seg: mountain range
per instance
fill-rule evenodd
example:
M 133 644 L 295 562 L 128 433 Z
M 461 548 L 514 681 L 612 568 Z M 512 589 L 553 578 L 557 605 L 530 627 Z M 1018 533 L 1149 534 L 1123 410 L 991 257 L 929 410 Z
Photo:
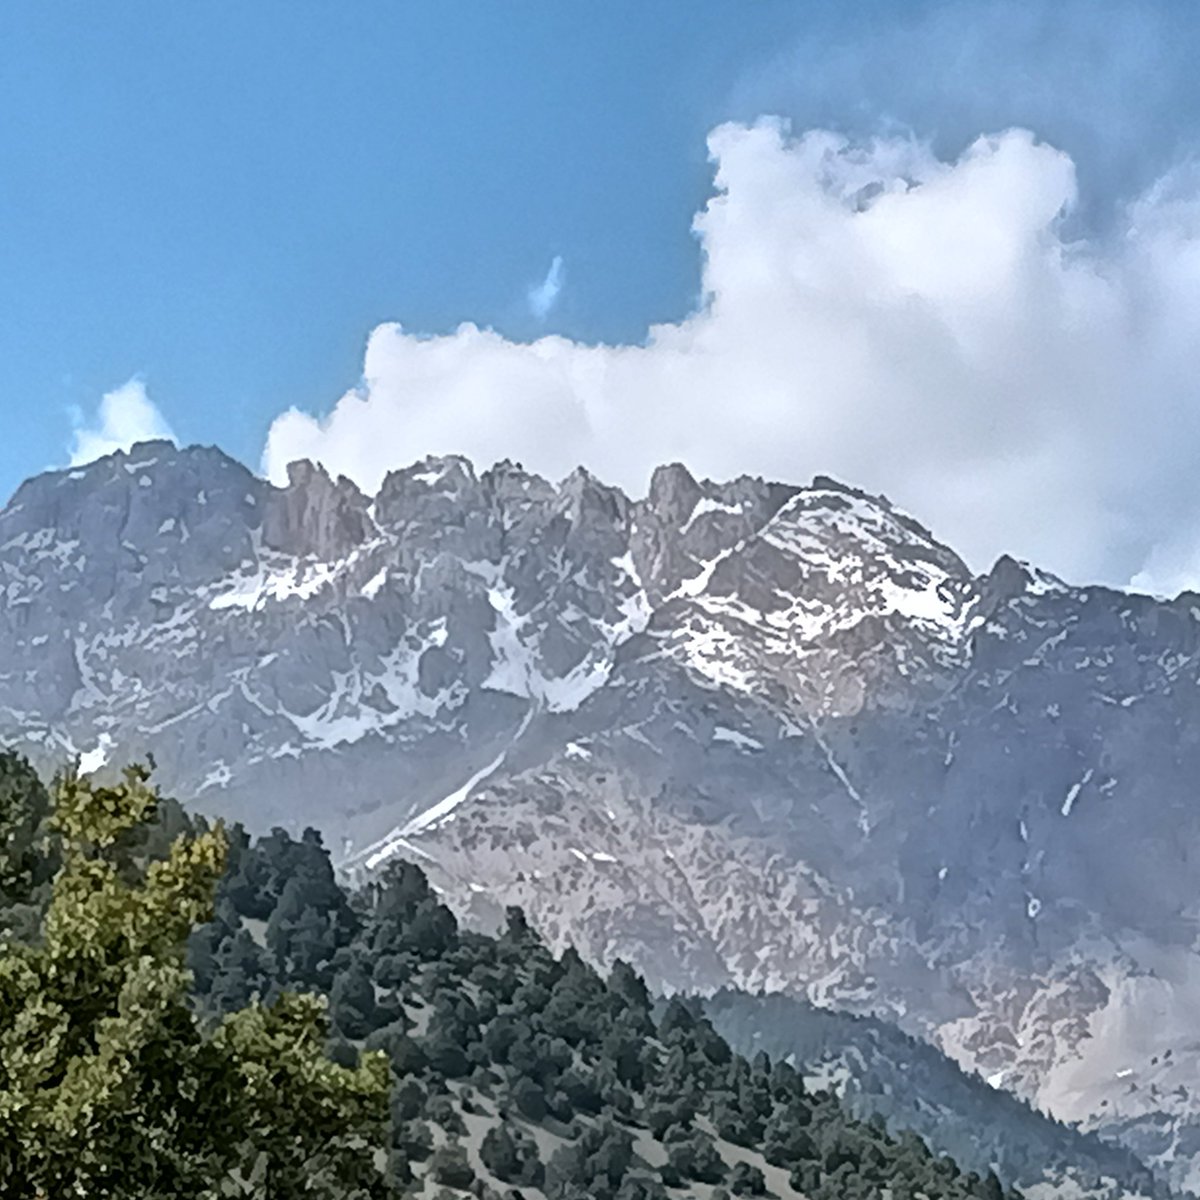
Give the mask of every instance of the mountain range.
M 630 961 L 656 990 L 706 992 L 735 985 L 886 1020 L 940 1048 L 963 1068 L 1064 1120 L 1120 1141 L 1178 1187 L 1200 1187 L 1200 906 L 1195 855 L 1200 846 L 1200 595 L 1164 599 L 1067 583 L 1006 556 L 982 576 L 888 500 L 821 477 L 804 486 L 751 479 L 700 482 L 679 464 L 658 468 L 643 499 L 632 499 L 581 470 L 556 485 L 509 462 L 480 473 L 463 458 L 431 458 L 390 474 L 374 497 L 303 462 L 276 488 L 217 450 L 154 443 L 26 482 L 0 514 L 0 736 L 47 766 L 77 755 L 86 771 L 153 753 L 163 785 L 200 811 L 235 818 L 252 830 L 320 828 L 348 880 L 367 880 L 393 859 L 417 861 L 459 918 L 489 930 L 517 903 L 556 951 L 571 943 L 596 964 Z

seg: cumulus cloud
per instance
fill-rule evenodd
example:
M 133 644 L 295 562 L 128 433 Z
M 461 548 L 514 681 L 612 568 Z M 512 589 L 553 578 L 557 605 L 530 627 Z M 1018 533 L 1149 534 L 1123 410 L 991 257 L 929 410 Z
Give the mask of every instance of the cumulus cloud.
M 175 436 L 165 418 L 148 396 L 144 381 L 134 378 L 103 396 L 94 416 L 89 422 L 80 411 L 74 414 L 74 429 L 70 457 L 72 467 L 90 462 L 119 450 L 128 450 L 138 442 L 160 439 L 175 441 Z
M 543 280 L 527 292 L 527 299 L 532 315 L 540 321 L 544 320 L 557 303 L 561 294 L 564 282 L 564 263 L 561 256 L 555 256 L 552 261 Z
M 1069 240 L 1065 219 L 1079 201 L 1074 165 L 1068 156 L 1020 129 L 981 138 L 949 162 L 909 136 L 854 141 L 819 130 L 795 137 L 781 120 L 719 126 L 709 137 L 716 191 L 693 225 L 703 256 L 703 301 L 687 319 L 653 327 L 640 345 L 591 346 L 552 336 L 522 344 L 468 323 L 447 336 L 425 337 L 388 323 L 370 333 L 361 383 L 320 416 L 291 410 L 273 422 L 263 468 L 280 481 L 289 461 L 307 456 L 375 490 L 388 469 L 428 453 L 465 453 L 483 465 L 507 456 L 554 478 L 581 464 L 639 494 L 655 464 L 677 459 L 714 478 L 748 472 L 797 482 L 823 472 L 889 495 L 984 570 L 1000 552 L 1017 553 L 1070 578 L 1171 589 L 1200 581 L 1200 493 L 1193 484 L 1200 434 L 1195 348 L 1200 344 L 1200 188 L 1182 171 L 1165 177 L 1126 208 L 1117 229 L 1093 241 Z

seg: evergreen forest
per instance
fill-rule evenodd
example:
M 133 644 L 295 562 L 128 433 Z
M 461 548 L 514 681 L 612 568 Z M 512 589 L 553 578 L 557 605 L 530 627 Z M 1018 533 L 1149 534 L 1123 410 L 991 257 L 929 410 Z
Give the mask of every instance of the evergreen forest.
M 655 999 L 631 967 L 618 961 L 603 975 L 570 950 L 555 957 L 516 908 L 496 937 L 463 929 L 414 864 L 397 860 L 361 890 L 343 888 L 317 832 L 295 838 L 279 830 L 261 838 L 192 816 L 158 792 L 143 765 L 103 784 L 68 769 L 47 783 L 20 756 L 0 754 L 0 1196 L 5 1200 L 248 1197 L 327 1200 L 473 1196 L 481 1200 L 724 1200 L 732 1196 L 804 1196 L 814 1200 L 1018 1200 L 1011 1172 L 963 1167 L 880 1113 L 856 1109 L 832 1089 L 811 1086 L 795 1054 L 740 1056 L 716 1029 L 699 1000 Z M 1122 1164 L 1127 1182 L 1149 1193 L 1154 1182 L 1133 1159 Z

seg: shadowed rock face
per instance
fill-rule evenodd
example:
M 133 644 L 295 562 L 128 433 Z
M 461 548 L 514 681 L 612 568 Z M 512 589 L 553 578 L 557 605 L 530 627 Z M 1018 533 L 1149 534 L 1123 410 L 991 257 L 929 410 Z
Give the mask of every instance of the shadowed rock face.
M 368 540 L 374 527 L 367 513 L 369 501 L 350 480 L 339 478 L 335 483 L 322 468 L 305 461 L 289 464 L 287 488 L 268 492 L 262 526 L 262 543 L 265 548 L 299 558 L 312 557 L 324 561 L 339 560 Z
M 557 486 L 507 462 L 480 473 L 463 458 L 432 458 L 390 474 L 373 500 L 310 464 L 296 464 L 277 490 L 216 451 L 149 443 L 77 470 L 26 482 L 0 516 L 0 730 L 45 762 L 84 752 L 90 763 L 154 751 L 163 784 L 204 811 L 235 816 L 254 828 L 320 826 L 351 872 L 368 873 L 393 854 L 418 857 L 458 909 L 485 924 L 508 903 L 522 903 L 553 942 L 574 941 L 596 960 L 627 957 L 661 987 L 760 986 L 889 1017 L 941 1044 L 962 1063 L 1071 1119 L 1118 1131 L 1144 1158 L 1172 1161 L 1175 1181 L 1200 1183 L 1199 891 L 1200 596 L 1166 601 L 1065 584 L 1006 557 L 983 578 L 888 502 L 822 478 L 803 488 L 746 478 L 719 485 L 664 466 L 637 502 L 579 470 Z

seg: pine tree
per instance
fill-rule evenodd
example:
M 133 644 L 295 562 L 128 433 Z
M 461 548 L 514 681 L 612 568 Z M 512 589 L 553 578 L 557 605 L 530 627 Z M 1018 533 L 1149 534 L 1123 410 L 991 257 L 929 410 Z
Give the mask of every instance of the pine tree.
M 57 865 L 57 847 L 51 844 L 47 827 L 50 803 L 46 789 L 28 762 L 16 754 L 0 753 L 0 937 L 7 935 L 27 938 L 34 930 L 47 895 L 47 884 Z

